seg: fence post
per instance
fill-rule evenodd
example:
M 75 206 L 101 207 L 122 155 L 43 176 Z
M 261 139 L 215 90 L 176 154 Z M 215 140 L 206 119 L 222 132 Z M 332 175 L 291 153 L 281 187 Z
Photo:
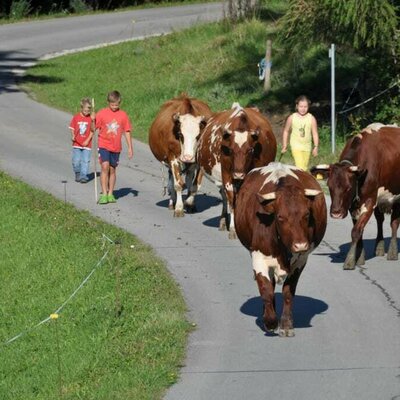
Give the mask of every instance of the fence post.
M 266 53 L 265 57 L 266 65 L 265 75 L 264 84 L 264 93 L 267 93 L 271 88 L 271 83 L 270 79 L 271 73 L 271 54 L 272 44 L 271 40 L 268 39 L 266 45 Z

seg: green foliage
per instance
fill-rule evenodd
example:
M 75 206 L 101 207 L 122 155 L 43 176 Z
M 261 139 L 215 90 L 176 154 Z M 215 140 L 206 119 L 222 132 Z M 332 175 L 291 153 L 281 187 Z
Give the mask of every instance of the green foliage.
M 32 9 L 30 0 L 13 0 L 11 4 L 10 10 L 9 13 L 9 18 L 13 20 L 18 20 L 28 16 Z
M 83 0 L 70 0 L 70 6 L 71 10 L 75 13 L 80 13 L 89 11 L 91 8 L 89 4 L 88 4 Z
M 31 188 L 0 173 L 1 201 L 0 217 L 2 222 L 0 255 L 2 276 L 0 283 L 1 302 L 0 307 L 0 399 L 5 400 L 28 400 L 32 399 L 51 400 L 58 398 L 57 350 L 55 324 L 59 329 L 63 396 L 65 400 L 80 399 L 93 400 L 160 399 L 166 388 L 175 380 L 183 357 L 189 325 L 185 320 L 185 306 L 178 288 L 160 260 L 155 257 L 151 249 L 126 232 L 106 224 L 84 212 L 56 200 L 46 193 Z M 44 323 L 8 345 L 3 345 L 7 340 L 35 325 L 51 314 L 63 303 L 95 266 L 107 249 L 110 254 L 77 294 L 63 309 L 58 320 Z M 122 314 L 117 316 L 115 312 L 115 269 L 120 269 Z M 103 233 L 112 239 L 121 241 L 120 250 L 101 238 Z

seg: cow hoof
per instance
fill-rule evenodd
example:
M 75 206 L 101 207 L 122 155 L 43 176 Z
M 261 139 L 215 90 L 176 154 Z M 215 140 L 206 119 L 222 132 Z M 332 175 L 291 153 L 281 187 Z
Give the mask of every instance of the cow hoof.
M 355 264 L 354 259 L 352 260 L 346 260 L 343 266 L 343 269 L 346 270 L 354 270 L 355 268 Z
M 229 231 L 228 238 L 232 240 L 238 239 L 237 238 L 237 236 L 235 231 Z
M 396 241 L 391 240 L 389 247 L 387 256 L 387 260 L 393 261 L 398 260 L 398 253 L 397 238 Z
M 375 255 L 378 256 L 384 256 L 385 254 L 384 242 L 383 240 L 379 242 L 376 247 L 375 251 Z
M 226 223 L 225 219 L 221 219 L 219 225 L 219 231 L 225 231 L 226 229 Z
M 293 337 L 295 336 L 295 332 L 293 328 L 289 329 L 278 328 L 280 329 L 278 331 L 279 337 Z
M 172 211 L 173 209 L 174 211 L 174 205 L 173 204 L 169 204 L 168 207 L 168 209 Z
M 356 265 L 360 266 L 365 265 L 365 255 L 363 252 L 358 259 L 356 263 Z
M 264 328 L 266 332 L 270 333 L 274 333 L 277 331 L 278 325 L 278 321 L 277 319 L 273 320 L 268 320 L 268 321 L 264 319 Z
M 174 217 L 184 217 L 184 211 L 182 210 L 175 210 L 174 213 Z

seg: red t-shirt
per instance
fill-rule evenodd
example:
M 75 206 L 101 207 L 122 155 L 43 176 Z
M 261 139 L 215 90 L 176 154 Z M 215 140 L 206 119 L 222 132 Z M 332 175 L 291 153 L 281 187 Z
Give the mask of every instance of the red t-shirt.
M 122 134 L 126 132 L 132 132 L 131 124 L 128 115 L 122 110 L 113 111 L 109 108 L 105 108 L 96 113 L 96 129 L 99 129 L 98 142 L 98 147 L 103 148 L 112 152 L 121 152 L 122 148 L 121 141 Z
M 91 130 L 90 131 L 91 123 L 91 116 L 84 116 L 80 113 L 76 113 L 73 117 L 70 123 L 69 128 L 73 130 L 74 136 L 73 147 L 78 148 L 86 148 L 90 149 L 92 145 L 92 139 L 85 147 L 83 144 L 90 134 Z

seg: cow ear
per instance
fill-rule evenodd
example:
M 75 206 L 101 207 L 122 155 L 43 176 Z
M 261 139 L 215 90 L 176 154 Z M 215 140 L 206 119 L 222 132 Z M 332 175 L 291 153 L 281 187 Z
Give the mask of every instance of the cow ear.
M 199 125 L 201 130 L 203 130 L 207 124 L 207 120 L 205 116 L 200 116 L 199 119 Z
M 304 192 L 306 197 L 313 199 L 318 195 L 322 193 L 322 191 L 321 190 L 309 189 L 305 189 Z
M 252 133 L 251 136 L 254 141 L 258 140 L 260 134 L 260 130 L 258 126 Z
M 313 176 L 319 178 L 320 180 L 322 175 L 322 179 L 327 179 L 329 175 L 330 167 L 330 165 L 328 164 L 319 164 L 321 165 L 314 166 L 310 168 L 310 172 Z
M 224 129 L 223 136 L 223 140 L 229 140 L 231 136 L 231 133 L 229 131 L 225 130 Z
M 262 194 L 258 193 L 257 196 L 258 200 L 263 207 L 264 210 L 266 214 L 270 215 L 274 213 L 275 212 L 274 207 L 274 201 L 276 198 L 276 194 L 275 192 L 271 192 L 266 194 Z

